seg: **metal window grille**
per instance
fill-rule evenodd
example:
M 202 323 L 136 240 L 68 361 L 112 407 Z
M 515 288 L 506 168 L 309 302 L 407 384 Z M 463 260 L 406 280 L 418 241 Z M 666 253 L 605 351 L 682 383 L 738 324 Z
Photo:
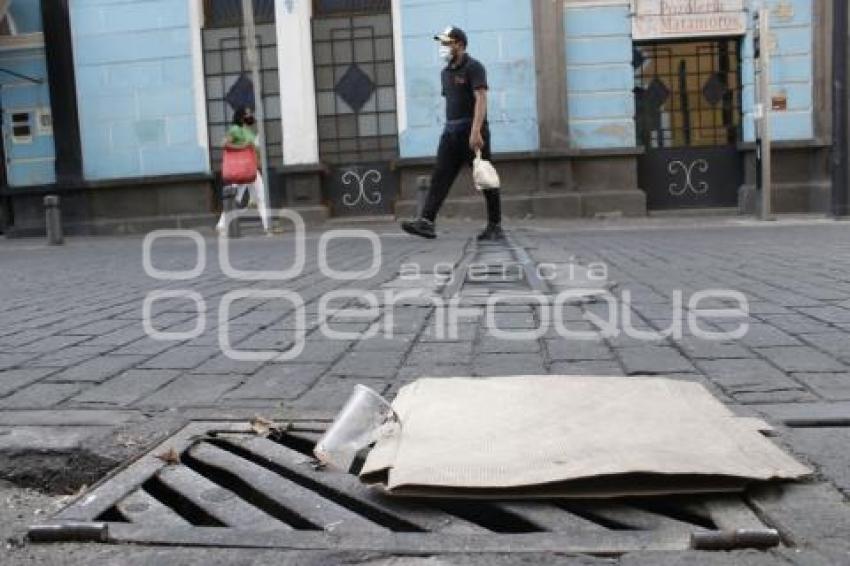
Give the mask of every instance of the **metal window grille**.
M 391 8 L 391 4 L 390 0 L 314 0 L 314 14 L 318 15 L 370 13 L 379 12 L 389 12 Z
M 328 163 L 360 163 L 392 160 L 398 156 L 395 77 L 392 26 L 390 13 L 380 14 L 317 18 L 313 20 L 314 66 L 317 99 L 318 127 L 321 160 Z
M 204 0 L 205 28 L 242 26 L 243 25 L 241 0 Z M 275 18 L 274 0 L 253 0 L 254 19 L 256 24 L 273 23 Z
M 667 148 L 701 146 L 721 146 L 735 144 L 740 137 L 741 119 L 741 76 L 740 42 L 736 39 L 722 39 L 713 41 L 680 42 L 665 44 L 635 45 L 634 50 L 636 121 L 639 142 L 648 148 Z
M 237 26 L 203 29 L 204 70 L 206 85 L 207 115 L 211 158 L 214 170 L 220 170 L 221 164 L 223 141 L 231 124 L 234 110 L 225 100 L 227 93 L 242 74 L 250 75 L 241 28 Z M 282 163 L 282 138 L 276 32 L 274 23 L 256 25 L 257 47 L 260 57 L 260 69 L 265 115 L 265 146 L 270 163 Z

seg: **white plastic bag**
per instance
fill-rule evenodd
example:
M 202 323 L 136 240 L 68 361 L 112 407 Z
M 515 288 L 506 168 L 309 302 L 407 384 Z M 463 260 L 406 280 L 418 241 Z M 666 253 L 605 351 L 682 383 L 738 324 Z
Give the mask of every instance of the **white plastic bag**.
M 483 159 L 479 149 L 473 162 L 473 178 L 475 186 L 478 190 L 491 189 L 499 189 L 501 185 L 498 173 L 491 162 Z

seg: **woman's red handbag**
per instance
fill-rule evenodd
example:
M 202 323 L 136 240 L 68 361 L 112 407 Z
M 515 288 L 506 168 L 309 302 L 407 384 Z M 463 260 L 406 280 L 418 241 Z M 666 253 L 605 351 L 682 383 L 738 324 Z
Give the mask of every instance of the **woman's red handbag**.
M 257 158 L 254 146 L 252 145 L 243 148 L 225 147 L 222 166 L 222 177 L 225 184 L 228 185 L 236 184 L 240 185 L 253 183 L 257 176 Z

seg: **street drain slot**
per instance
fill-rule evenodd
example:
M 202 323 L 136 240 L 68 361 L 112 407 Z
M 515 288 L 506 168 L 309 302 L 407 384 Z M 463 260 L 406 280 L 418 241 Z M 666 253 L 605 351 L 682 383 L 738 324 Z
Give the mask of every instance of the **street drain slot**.
M 275 432 L 268 437 L 259 436 L 245 423 L 195 422 L 99 484 L 55 516 L 48 525 L 33 526 L 32 539 L 45 540 L 44 533 L 49 531 L 49 540 L 70 540 L 82 525 L 105 526 L 109 542 L 233 547 L 380 551 L 401 554 L 426 554 L 464 552 L 565 552 L 612 555 L 641 550 L 681 550 L 690 548 L 692 536 L 737 541 L 734 532 L 771 532 L 738 495 L 707 495 L 684 498 L 649 498 L 593 501 L 408 499 L 388 496 L 363 484 L 354 474 L 337 473 L 316 467 L 311 450 L 327 421 L 297 421 L 285 432 Z M 161 458 L 164 453 L 180 454 L 180 460 Z

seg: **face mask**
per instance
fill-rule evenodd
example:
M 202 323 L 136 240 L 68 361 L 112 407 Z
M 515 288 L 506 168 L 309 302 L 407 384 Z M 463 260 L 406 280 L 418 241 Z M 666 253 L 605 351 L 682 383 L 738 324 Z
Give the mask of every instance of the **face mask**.
M 439 48 L 439 55 L 441 59 L 447 63 L 452 61 L 453 57 L 452 50 L 450 46 L 442 45 Z

